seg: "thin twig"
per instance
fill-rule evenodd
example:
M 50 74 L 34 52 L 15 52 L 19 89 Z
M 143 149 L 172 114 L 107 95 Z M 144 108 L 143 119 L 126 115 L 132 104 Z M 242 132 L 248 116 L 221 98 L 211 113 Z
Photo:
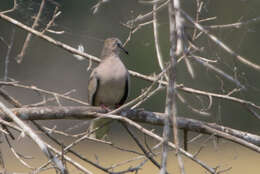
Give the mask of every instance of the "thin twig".
M 164 69 L 161 73 L 156 76 L 155 81 L 155 82 L 154 82 L 143 92 L 138 96 L 132 100 L 116 109 L 108 113 L 110 114 L 119 113 L 117 112 L 121 111 L 126 108 L 132 105 L 137 102 L 138 105 L 142 103 L 140 102 L 144 102 L 147 99 L 153 94 L 157 91 L 161 89 L 162 88 L 157 88 L 153 91 L 151 93 L 151 89 L 152 90 L 154 85 L 155 85 L 157 81 L 159 81 L 161 78 L 166 72 L 166 70 L 169 68 L 165 68 L 167 69 Z M 131 109 L 135 108 L 136 106 L 135 104 Z
M 63 155 L 62 152 L 61 152 L 55 148 L 48 144 L 47 143 L 48 148 L 52 150 L 54 152 L 60 156 L 63 156 L 64 159 L 73 165 L 78 169 L 85 173 L 86 174 L 93 174 L 93 173 L 80 164 L 73 160 L 73 159 L 66 155 Z
M 153 20 L 150 21 L 138 24 L 134 29 L 134 25 L 132 24 L 126 24 L 122 23 L 122 25 L 128 28 L 129 30 L 130 28 L 129 34 L 126 40 L 123 45 L 125 47 L 127 43 L 131 40 L 132 35 L 143 27 L 153 23 Z
M 52 95 L 55 97 L 53 98 L 58 97 L 63 98 L 80 104 L 88 106 L 89 104 L 80 100 L 67 96 L 65 95 L 67 94 L 61 94 L 54 92 L 42 89 L 32 85 L 30 86 L 20 84 L 16 82 L 1 82 L 0 80 L 0 85 L 12 86 L 15 87 L 27 89 L 36 91 L 38 92 L 47 94 Z
M 182 51 L 183 53 L 183 42 L 182 31 L 183 33 L 182 24 L 182 18 L 179 13 L 178 16 L 176 12 L 174 17 L 174 9 L 180 9 L 180 2 L 176 0 L 171 0 L 168 5 L 169 6 L 168 11 L 169 15 L 170 31 L 170 45 L 171 43 L 170 52 L 170 66 L 168 74 L 169 78 L 169 84 L 167 88 L 167 95 L 165 108 L 165 112 L 168 118 L 167 119 L 165 118 L 165 125 L 164 131 L 168 131 L 169 133 L 169 122 L 172 121 L 173 133 L 174 142 L 176 147 L 176 151 L 179 167 L 181 171 L 182 174 L 185 174 L 183 161 L 182 160 L 180 153 L 179 139 L 177 123 L 177 105 L 176 101 L 177 97 L 176 81 L 177 73 L 177 55 L 181 54 Z M 160 174 L 164 174 L 166 170 L 161 170 Z M 169 135 L 168 136 L 167 134 L 168 138 L 163 137 L 168 141 Z
M 17 100 L 8 94 L 6 90 L 5 92 L 5 90 L 1 88 L 0 90 L 0 94 L 4 99 L 15 107 L 18 108 L 22 107 L 22 104 Z
M 134 127 L 143 133 L 159 141 L 160 142 L 164 141 L 163 138 L 146 129 L 139 124 L 125 117 L 120 116 L 116 115 L 101 114 L 97 113 L 92 113 L 93 116 L 104 117 L 115 119 L 125 122 Z M 198 159 L 194 158 L 192 154 L 189 153 L 181 148 L 179 148 L 179 152 L 196 163 L 200 165 L 200 166 L 204 168 L 211 173 L 214 174 L 216 173 L 214 169 L 210 167 L 209 167 L 204 163 Z M 172 148 L 176 149 L 176 146 L 172 143 L 168 142 L 168 146 L 172 147 Z
M 179 13 L 180 5 L 180 1 L 178 0 L 173 0 L 173 5 L 175 10 L 176 8 L 175 14 L 175 18 L 176 34 L 177 38 L 176 43 L 176 48 L 175 53 L 177 56 L 183 53 L 184 47 L 184 39 L 183 35 L 184 29 L 184 20 L 180 12 Z
M 152 157 L 154 155 L 152 154 L 147 151 L 146 150 L 143 146 L 139 141 L 138 139 L 132 132 L 125 123 L 121 122 L 121 123 L 128 133 L 136 143 L 138 146 L 143 152 L 148 159 L 159 169 L 161 168 L 160 164 Z
M 101 60 L 96 57 L 86 53 L 82 53 L 75 49 L 61 42 L 55 40 L 45 35 L 43 35 L 39 32 L 35 30 L 32 30 L 31 28 L 24 25 L 18 21 L 14 20 L 14 19 L 7 16 L 1 13 L 0 14 L 0 18 L 2 18 L 11 23 L 27 31 L 32 33 L 45 40 L 74 54 L 76 54 L 81 55 L 81 56 L 92 60 L 98 62 Z M 233 98 L 227 97 L 225 95 L 210 93 L 211 96 L 225 99 L 229 100 L 243 104 L 246 103 L 255 108 L 260 108 L 253 103 L 249 101 L 247 101 L 234 97 Z M 209 96 L 208 92 L 206 92 L 199 90 L 195 90 L 191 88 L 184 88 L 184 86 L 182 85 L 177 85 L 178 90 L 182 90 L 183 91 L 192 93 L 197 94 Z M 152 76 L 148 76 L 129 70 L 131 71 L 129 71 L 132 76 L 137 77 L 144 80 L 151 82 L 155 82 L 157 80 Z M 157 84 L 158 83 L 164 86 L 165 86 L 168 84 L 167 82 L 162 80 L 158 80 Z M 10 85 L 13 83 L 5 83 Z M 85 104 L 81 102 L 79 102 L 82 104 Z
M 80 159 L 86 162 L 103 171 L 104 172 L 110 173 L 109 172 L 109 170 L 92 161 L 91 161 L 85 157 L 78 153 L 73 150 L 69 149 L 75 144 L 72 143 L 71 145 L 67 146 L 67 150 L 66 147 L 64 150 L 69 152 L 71 153 Z M 34 125 L 37 126 L 38 129 L 42 131 L 45 135 L 51 139 L 52 141 L 61 146 L 62 144 L 61 142 L 52 136 L 47 132 L 42 127 L 37 124 Z M 49 160 L 48 162 L 41 166 L 38 170 L 46 166 L 51 162 Z M 87 137 L 85 136 L 84 136 L 79 139 L 78 138 L 78 142 L 84 139 L 85 138 Z M 91 173 L 89 170 L 88 173 Z M 62 156 L 66 157 L 65 155 Z M 61 153 L 58 154 L 61 155 Z
M 12 8 L 8 10 L 4 11 L 1 11 L 0 13 L 4 13 L 2 14 L 12 12 L 15 10 L 16 10 L 17 6 L 18 6 L 16 0 L 13 0 L 14 3 Z
M 157 57 L 158 62 L 159 66 L 161 69 L 162 72 L 165 69 L 163 60 L 160 47 L 159 42 L 158 24 L 157 15 L 156 8 L 157 10 L 158 5 L 156 2 L 153 6 L 153 26 L 155 46 Z M 165 73 L 165 77 L 168 82 L 168 77 Z
M 32 140 L 39 146 L 42 151 L 46 156 L 49 159 L 59 168 L 62 174 L 68 174 L 67 169 L 65 169 L 63 165 L 59 159 L 53 156 L 53 155 L 49 150 L 45 143 L 39 138 L 37 134 L 35 134 L 33 130 L 29 127 L 13 113 L 13 112 L 0 102 L 0 109 L 7 115 L 17 124 L 21 127 L 26 134 L 31 137 Z
M 254 108 L 260 110 L 260 106 L 250 101 L 227 95 L 220 94 L 216 93 L 209 92 L 207 91 L 203 91 L 192 88 L 186 87 L 182 85 L 179 85 L 178 88 L 178 90 L 181 90 L 188 93 L 196 94 L 204 96 L 219 98 L 224 99 L 238 103 L 243 104 L 241 105 L 246 105 Z
M 83 53 L 74 48 L 70 47 L 70 46 L 59 41 L 57 41 L 52 38 L 37 31 L 27 26 L 16 20 L 1 13 L 0 12 L 0 17 L 8 22 L 13 24 L 20 28 L 29 32 L 50 43 L 58 47 L 60 47 L 69 52 L 73 54 L 76 54 L 81 56 L 89 60 L 95 61 L 96 62 L 100 62 L 100 59 L 94 56 L 87 53 Z M 152 82 L 156 81 L 154 77 L 141 74 L 137 72 L 129 70 L 129 72 L 132 76 L 140 78 L 144 80 Z M 163 81 L 164 80 L 159 80 L 158 83 L 163 85 L 167 85 L 167 82 Z
M 127 22 L 129 23 L 135 23 L 143 21 L 150 17 L 152 17 L 154 9 L 153 11 L 150 12 L 143 15 L 141 15 L 137 16 L 134 20 L 130 21 Z M 167 7 L 167 5 L 169 2 L 169 0 L 167 0 L 157 8 L 155 10 L 156 11 L 162 10 L 163 8 Z
M 8 46 L 7 51 L 5 58 L 5 64 L 4 77 L 4 81 L 7 81 L 8 77 L 8 67 L 10 55 L 14 42 L 15 34 L 15 28 L 12 29 L 12 30 L 10 42 Z
M 239 28 L 244 25 L 247 25 L 253 23 L 258 22 L 260 21 L 260 17 L 255 17 L 257 18 L 253 18 L 246 21 L 238 22 L 229 24 L 215 25 L 205 26 L 205 28 L 214 29 L 218 29 L 233 28 Z
M 92 5 L 93 14 L 96 14 L 101 6 L 103 4 L 107 2 L 109 0 L 99 0 L 99 2 L 93 6 Z
M 46 32 L 47 31 L 51 31 L 49 29 L 53 24 L 55 20 L 61 13 L 61 11 L 58 11 L 59 9 L 57 5 L 56 7 L 53 13 L 54 13 L 51 20 L 49 21 L 44 30 L 41 31 L 42 34 Z
M 164 87 L 160 85 L 157 87 L 157 88 L 147 94 L 147 96 L 146 96 L 141 100 L 131 107 L 131 109 L 134 109 L 138 107 L 151 97 L 156 94 L 163 89 L 164 89 Z
M 215 36 L 212 34 L 204 27 L 198 23 L 184 11 L 181 9 L 176 9 L 179 10 L 182 14 L 182 15 L 198 29 L 207 35 L 210 39 L 227 52 L 231 55 L 235 57 L 242 63 L 250 67 L 256 69 L 254 70 L 260 71 L 260 66 L 250 61 L 246 58 L 240 55 L 234 51 L 228 46 L 220 40 Z
M 210 64 L 207 62 L 203 61 L 196 56 L 195 55 L 191 55 L 191 57 L 199 63 L 213 71 L 222 76 L 226 79 L 234 83 L 243 90 L 247 88 L 242 84 L 241 83 L 241 82 L 231 76 L 215 66 Z
M 22 49 L 20 53 L 18 54 L 16 59 L 18 63 L 21 63 L 25 54 L 26 50 L 31 39 L 32 34 L 30 33 L 28 33 L 26 38 Z M 38 26 L 38 22 L 42 14 L 43 9 L 45 4 L 45 0 L 42 0 L 38 13 L 36 17 L 32 26 L 32 29 L 34 29 Z
M 14 106 L 19 108 L 23 106 L 22 105 L 19 101 L 15 99 L 11 96 L 2 88 L 0 88 L 0 95 L 9 103 Z M 2 128 L 7 131 L 9 135 L 13 140 L 15 139 L 14 135 L 10 132 L 6 125 L 2 124 Z
M 7 136 L 4 136 L 7 143 L 9 147 L 14 155 L 21 163 L 22 164 L 26 167 L 33 170 L 36 168 L 34 167 L 33 167 L 28 164 L 22 159 L 20 154 L 16 152 L 16 151 L 12 146 Z
M 55 101 L 57 99 L 57 95 L 56 97 L 43 98 L 43 100 L 39 102 L 31 104 L 25 105 L 23 106 L 26 107 L 37 107 L 45 105 L 47 105 L 48 102 Z M 68 96 L 72 93 L 76 91 L 75 89 L 71 89 L 71 90 L 60 95 L 67 96 Z

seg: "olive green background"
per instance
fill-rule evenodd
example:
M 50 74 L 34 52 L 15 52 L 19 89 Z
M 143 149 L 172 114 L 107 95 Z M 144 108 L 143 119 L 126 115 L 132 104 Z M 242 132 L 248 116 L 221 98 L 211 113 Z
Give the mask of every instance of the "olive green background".
M 109 37 L 117 37 L 125 41 L 130 31 L 120 23 L 125 23 L 139 15 L 151 11 L 152 6 L 148 4 L 142 4 L 132 0 L 112 0 L 102 5 L 97 14 L 92 14 L 92 7 L 98 1 L 80 0 L 75 1 L 63 0 L 59 1 L 61 14 L 55 22 L 56 26 L 51 29 L 60 31 L 65 30 L 63 35 L 47 34 L 55 39 L 77 48 L 78 44 L 83 44 L 87 53 L 99 56 L 103 45 L 103 40 Z M 88 60 L 78 61 L 69 53 L 36 37 L 32 38 L 22 64 L 16 64 L 15 58 L 20 52 L 27 32 L 16 28 L 14 45 L 11 53 L 9 65 L 9 77 L 28 85 L 34 85 L 40 88 L 62 93 L 67 92 L 72 89 L 76 90 L 71 96 L 87 102 L 87 85 L 89 73 L 86 69 L 88 65 Z M 233 96 L 249 100 L 259 105 L 260 91 L 259 72 L 242 64 L 220 48 L 203 34 L 194 44 L 198 47 L 203 47 L 204 51 L 196 54 L 219 62 L 214 65 L 233 76 L 236 72 L 238 79 L 245 85 L 247 89 Z M 213 104 L 210 110 L 211 116 L 202 116 L 193 112 L 184 104 L 178 101 L 178 115 L 200 120 L 214 122 L 237 129 L 254 133 L 260 134 L 260 122 L 241 105 L 233 102 L 213 98 Z M 260 16 L 260 0 L 210 0 L 204 1 L 205 5 L 202 9 L 201 18 L 216 17 L 216 19 L 201 24 L 207 25 L 226 24 L 244 21 Z M 129 55 L 122 55 L 122 60 L 129 69 L 148 75 L 160 72 L 156 57 L 152 24 L 142 28 L 133 35 L 130 42 L 126 45 Z M 249 60 L 260 65 L 259 52 L 259 33 L 260 21 L 237 28 L 232 28 L 212 30 L 212 33 L 238 53 L 245 57 Z M 216 148 L 210 142 L 202 156 L 213 165 L 233 166 L 230 173 L 244 173 L 241 167 L 251 161 L 255 163 L 260 161 L 256 154 L 238 146 L 222 141 Z M 184 61 L 180 62 L 177 68 L 177 82 L 186 86 L 207 91 L 226 94 L 236 86 L 198 63 L 191 60 L 197 78 L 192 79 L 187 71 Z M 18 0 L 18 9 L 8 15 L 28 25 L 33 23 L 32 16 L 36 16 L 41 1 L 23 0 Z M 158 20 L 159 24 L 160 43 L 163 57 L 166 63 L 169 58 L 169 29 L 167 7 L 160 12 Z M 5 88 L 12 95 L 24 104 L 29 104 L 41 101 L 41 95 L 27 90 L 14 88 Z M 76 121 L 46 121 L 42 122 L 50 127 L 56 125 L 57 129 L 61 129 L 71 133 L 82 132 L 86 127 L 87 123 L 80 123 Z M 150 111 L 163 112 L 165 103 L 165 91 L 162 91 L 140 106 Z M 181 92 L 190 105 L 199 109 L 206 108 L 209 101 L 207 97 L 201 97 Z M 132 78 L 130 95 L 129 99 L 133 99 L 140 94 L 142 89 L 151 84 L 140 79 Z M 114 141 L 128 145 L 128 139 L 122 132 L 122 128 L 114 122 L 111 136 Z M 9 42 L 14 26 L 0 19 L 0 36 Z M 47 1 L 40 23 L 39 29 L 42 29 L 52 16 L 54 6 Z M 4 77 L 4 60 L 6 53 L 6 46 L 0 42 L 0 80 Z M 195 1 L 183 1 L 182 6 L 191 16 L 195 16 L 196 5 Z M 0 11 L 12 8 L 12 1 L 6 0 L 0 0 Z M 116 152 L 104 150 L 99 154 L 101 162 L 107 157 L 111 160 L 110 154 Z M 61 100 L 63 105 L 78 105 L 67 101 Z M 116 151 L 119 155 L 113 155 L 113 160 L 121 160 L 121 155 Z M 186 31 L 190 36 L 193 31 L 191 27 L 187 27 Z M 259 167 L 250 162 L 252 169 L 257 171 Z M 154 128 L 160 133 L 161 128 L 145 125 L 150 128 Z M 192 150 L 196 151 L 196 147 L 201 144 L 196 142 Z M 98 148 L 97 146 L 90 143 L 89 147 Z M 29 148 L 28 154 L 35 149 Z M 19 145 L 20 148 L 26 151 L 23 146 Z M 101 145 L 99 149 L 107 149 Z M 94 156 L 86 152 L 92 159 Z M 66 143 L 71 139 L 64 139 Z M 101 153 L 108 154 L 102 157 Z M 199 168 L 195 165 L 191 164 L 195 168 Z M 186 26 L 191 26 L 188 22 Z M 11 153 L 7 151 L 5 155 Z M 174 171 L 178 171 L 175 166 Z

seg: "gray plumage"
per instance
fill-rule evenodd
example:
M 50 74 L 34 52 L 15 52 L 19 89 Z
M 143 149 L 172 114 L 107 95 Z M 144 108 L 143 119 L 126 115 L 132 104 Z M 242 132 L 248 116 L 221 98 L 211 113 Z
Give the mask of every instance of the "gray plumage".
M 123 104 L 126 100 L 128 95 L 129 89 L 129 75 L 128 71 L 120 59 L 119 54 L 121 49 L 127 53 L 122 46 L 121 41 L 116 38 L 109 38 L 105 40 L 103 49 L 101 55 L 101 61 L 99 65 L 92 71 L 89 82 L 88 87 L 88 100 L 91 105 L 96 106 L 103 106 L 108 108 L 113 109 Z M 100 119 L 91 123 L 90 130 L 92 130 L 105 124 L 111 120 L 107 119 Z M 104 137 L 110 127 L 105 126 L 99 130 L 95 133 L 93 137 L 100 139 Z

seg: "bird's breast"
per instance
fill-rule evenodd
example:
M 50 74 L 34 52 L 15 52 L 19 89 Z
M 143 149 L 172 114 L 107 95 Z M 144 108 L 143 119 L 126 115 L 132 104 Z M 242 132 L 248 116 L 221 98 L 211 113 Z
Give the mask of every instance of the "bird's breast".
M 96 99 L 97 99 L 96 104 L 98 105 L 103 104 L 107 106 L 114 106 L 119 103 L 123 96 L 124 96 L 125 90 L 126 81 L 128 77 L 128 72 L 122 62 L 115 62 L 112 64 L 107 64 L 105 65 L 110 67 L 104 67 L 103 69 L 102 65 L 99 69 L 102 71 L 98 72 L 100 80 L 99 81 L 99 86 Z

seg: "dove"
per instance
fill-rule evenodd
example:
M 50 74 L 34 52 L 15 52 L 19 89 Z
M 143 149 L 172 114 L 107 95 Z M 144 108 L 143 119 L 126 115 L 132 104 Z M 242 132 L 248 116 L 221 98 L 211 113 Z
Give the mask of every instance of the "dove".
M 95 106 L 100 106 L 107 109 L 114 109 L 124 104 L 128 96 L 129 90 L 129 74 L 127 69 L 121 60 L 119 55 L 121 50 L 128 54 L 128 53 L 123 47 L 121 41 L 117 38 L 109 38 L 104 41 L 104 45 L 100 56 L 101 60 L 100 64 L 93 70 L 90 76 L 88 86 L 88 101 L 90 105 Z M 98 139 L 103 139 L 109 130 L 109 125 L 110 119 L 101 118 L 93 121 L 90 125 L 90 131 L 100 127 L 97 131 L 92 134 L 91 136 Z

